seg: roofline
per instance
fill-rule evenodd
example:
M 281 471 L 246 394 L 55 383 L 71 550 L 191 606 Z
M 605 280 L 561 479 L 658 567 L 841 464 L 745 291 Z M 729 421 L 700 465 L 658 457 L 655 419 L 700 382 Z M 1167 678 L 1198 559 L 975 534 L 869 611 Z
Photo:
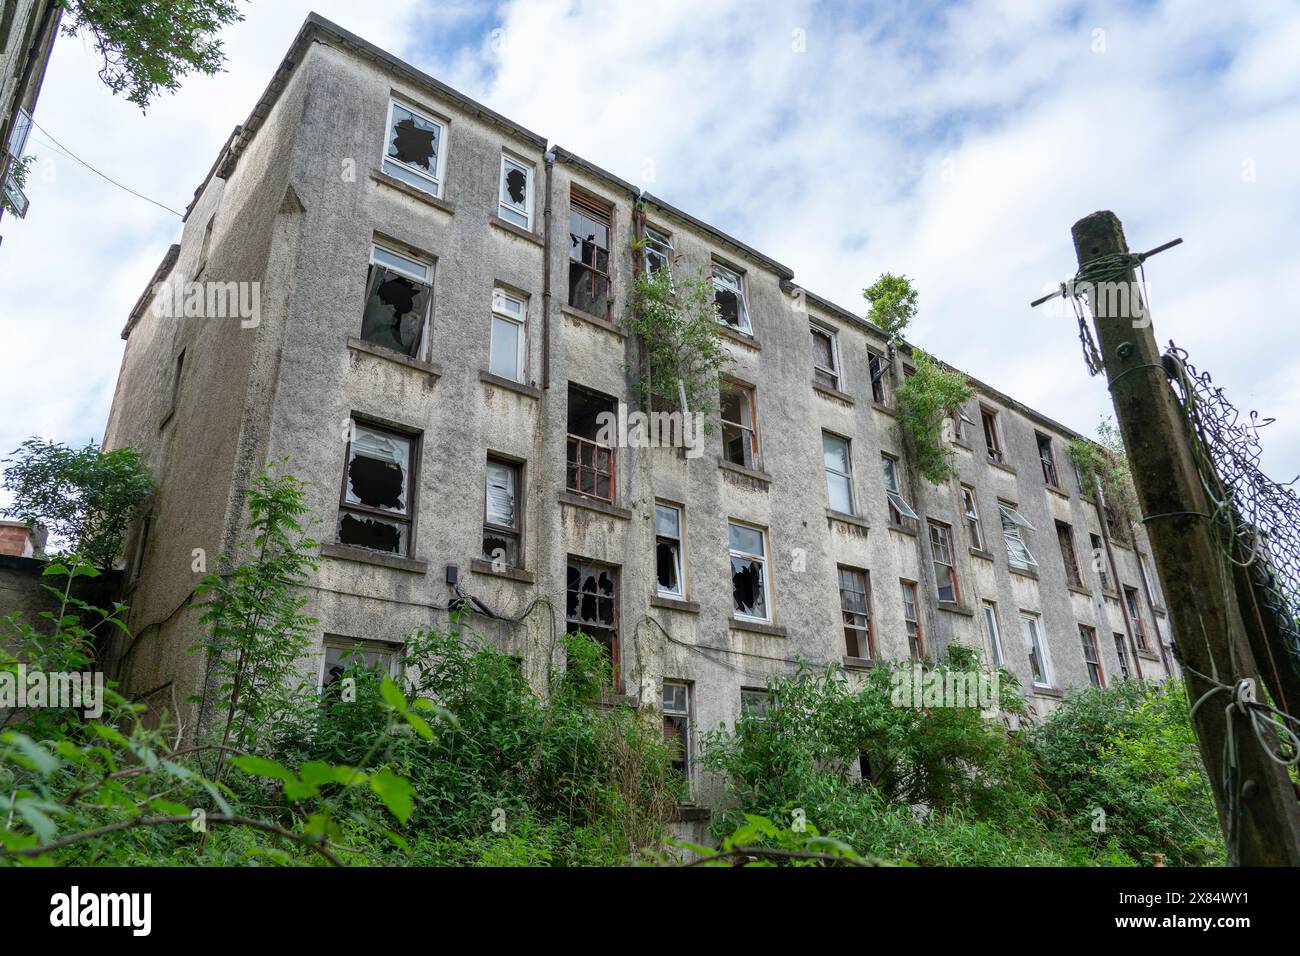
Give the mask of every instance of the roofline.
M 171 245 L 155 270 L 152 277 L 137 300 L 121 333 L 121 339 L 129 338 L 131 331 L 142 315 L 155 287 L 170 273 L 177 261 L 181 247 L 179 243 Z

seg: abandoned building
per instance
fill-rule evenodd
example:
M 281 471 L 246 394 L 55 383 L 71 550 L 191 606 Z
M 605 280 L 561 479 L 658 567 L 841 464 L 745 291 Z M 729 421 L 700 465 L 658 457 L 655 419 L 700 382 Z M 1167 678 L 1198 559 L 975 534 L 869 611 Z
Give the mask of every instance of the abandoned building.
M 3 185 L 4 203 L 0 204 L 0 222 L 7 211 L 21 218 L 26 215 L 29 203 L 23 188 L 23 175 L 15 165 L 23 161 L 35 109 L 63 10 L 58 0 L 5 0 L 0 6 L 0 181 Z
M 1082 494 L 1067 451 L 1077 434 L 983 383 L 949 429 L 958 477 L 937 487 L 918 475 L 896 431 L 894 391 L 913 360 L 861 317 L 797 286 L 790 268 L 527 130 L 316 15 L 310 16 L 247 122 L 232 134 L 188 208 L 181 242 L 169 250 L 133 311 L 104 445 L 139 449 L 158 482 L 151 510 L 127 540 L 124 593 L 135 638 L 110 663 L 130 691 L 162 710 L 203 691 L 211 673 L 190 648 L 199 629 L 193 589 L 221 554 L 235 551 L 247 521 L 241 490 L 272 461 L 307 483 L 313 535 L 324 542 L 306 611 L 319 620 L 318 674 L 326 681 L 344 649 L 360 645 L 374 667 L 398 669 L 405 634 L 444 622 L 458 590 L 478 600 L 472 626 L 522 665 L 537 689 L 564 660 L 555 635 L 581 627 L 611 651 L 610 700 L 662 711 L 666 731 L 682 740 L 681 765 L 702 805 L 713 791 L 694 764 L 698 734 L 768 705 L 765 684 L 803 659 L 863 673 L 878 660 L 939 657 L 956 642 L 1015 674 L 1035 714 L 1047 713 L 1068 689 L 1132 676 L 1162 681 L 1170 672 L 1168 620 L 1144 535 Z M 718 426 L 704 437 L 704 455 L 618 444 L 599 428 L 602 414 L 637 407 L 637 343 L 622 319 L 630 283 L 644 269 L 711 279 L 731 360 L 720 387 Z M 224 287 L 256 283 L 257 315 L 176 315 L 155 302 L 175 282 Z

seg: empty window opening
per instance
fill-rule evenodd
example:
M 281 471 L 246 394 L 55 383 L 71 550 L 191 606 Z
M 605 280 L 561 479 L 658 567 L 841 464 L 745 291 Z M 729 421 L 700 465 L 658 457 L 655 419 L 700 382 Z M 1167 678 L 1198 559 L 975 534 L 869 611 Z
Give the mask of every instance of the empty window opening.
M 756 428 L 755 391 L 752 387 L 733 382 L 723 381 L 720 390 L 720 415 L 724 460 L 753 470 L 760 468 L 758 436 Z
M 871 382 L 872 397 L 874 402 L 883 405 L 888 404 L 888 394 L 886 385 L 889 367 L 884 355 L 871 349 L 867 349 L 868 369 Z
M 428 114 L 394 100 L 390 101 L 388 131 L 382 165 L 383 172 L 441 198 L 445 163 L 446 125 Z
M 682 510 L 678 506 L 656 502 L 656 572 L 658 593 L 679 598 L 684 596 L 682 548 Z
M 715 302 L 721 322 L 745 334 L 753 334 L 745 294 L 742 274 L 718 263 L 713 263 L 713 283 L 715 290 Z
M 618 572 L 616 568 L 587 562 L 579 559 L 570 559 L 567 567 L 566 618 L 570 631 L 580 631 L 593 639 L 605 649 L 611 669 L 610 684 L 617 692 L 621 687 L 621 674 L 618 631 Z
M 841 389 L 838 341 L 837 335 L 833 331 L 814 325 L 809 328 L 811 332 L 814 376 L 815 381 L 830 388 Z
M 1102 538 L 1098 535 L 1090 532 L 1090 542 L 1092 553 L 1093 568 L 1098 574 L 1101 586 L 1104 591 L 1112 590 L 1107 565 L 1107 559 Z
M 491 320 L 489 369 L 491 373 L 516 382 L 523 382 L 525 375 L 527 306 L 524 299 L 502 289 L 497 289 L 493 291 Z
M 851 452 L 849 440 L 823 431 L 823 451 L 829 508 L 847 514 L 855 514 L 854 497 L 852 487 Z
M 569 305 L 592 314 L 603 316 L 608 312 L 611 285 L 609 260 L 611 211 L 608 207 L 574 193 L 570 198 Z
M 931 551 L 935 575 L 937 599 L 942 602 L 956 604 L 960 604 L 960 590 L 955 569 L 955 559 L 953 554 L 951 528 L 941 523 L 929 521 L 929 532 Z
M 1081 589 L 1084 587 L 1078 564 L 1074 543 L 1072 530 L 1069 524 L 1057 520 L 1055 524 L 1067 581 L 1070 586 Z
M 1035 432 L 1035 434 L 1044 480 L 1047 485 L 1055 487 L 1059 486 L 1058 475 L 1050 436 Z
M 768 597 L 769 588 L 766 549 L 766 534 L 762 529 L 731 522 L 729 526 L 729 547 L 733 589 L 733 607 L 735 616 L 744 619 L 767 622 L 771 619 Z
M 521 530 L 522 526 L 520 487 L 521 483 L 521 468 L 518 464 L 489 457 L 486 463 L 484 524 L 482 550 L 482 559 L 491 562 L 495 569 L 522 568 Z
M 617 403 L 614 398 L 570 383 L 568 395 L 567 484 L 569 490 L 607 502 L 614 501 L 616 485 L 616 466 L 615 449 L 606 444 L 610 436 L 602 433 L 602 423 L 613 420 L 602 415 L 615 416 Z
M 846 654 L 851 657 L 863 660 L 874 660 L 874 644 L 870 612 L 869 575 L 866 571 L 840 566 L 838 570 L 840 598 L 844 627 Z
M 532 193 L 533 167 L 503 154 L 501 166 L 501 176 L 499 200 L 499 216 L 504 220 L 522 228 L 531 230 L 532 222 Z
M 384 552 L 404 555 L 409 554 L 412 507 L 410 484 L 413 438 L 354 422 L 348 448 L 337 534 L 338 543 Z
M 986 447 L 987 460 L 999 463 L 1003 462 L 1003 454 L 997 419 L 997 413 L 987 408 L 981 408 L 981 417 Z
M 415 259 L 379 245 L 373 245 L 371 254 L 361 335 L 364 341 L 414 357 L 422 353 L 432 293 L 433 267 L 431 263 Z

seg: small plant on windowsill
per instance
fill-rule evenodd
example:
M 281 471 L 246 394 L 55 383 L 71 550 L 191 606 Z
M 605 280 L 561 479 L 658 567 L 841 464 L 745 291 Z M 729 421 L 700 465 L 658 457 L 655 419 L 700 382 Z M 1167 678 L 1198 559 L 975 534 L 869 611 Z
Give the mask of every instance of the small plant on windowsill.
M 947 419 L 956 415 L 958 409 L 972 397 L 973 391 L 959 372 L 945 368 L 925 352 L 914 349 L 915 373 L 905 378 L 897 393 L 898 430 L 912 452 L 920 474 L 936 486 L 956 475 L 952 451 L 945 442 L 943 426 Z
M 1095 500 L 1099 488 L 1107 506 L 1115 516 L 1116 523 L 1126 527 L 1138 518 L 1136 494 L 1126 450 L 1118 428 L 1107 418 L 1103 418 L 1098 425 L 1098 440 L 1075 439 L 1069 445 L 1069 457 L 1079 477 L 1081 492 Z
M 645 345 L 647 361 L 640 371 L 640 388 L 652 407 L 679 407 L 683 389 L 687 406 L 683 411 L 704 415 L 706 433 L 711 431 L 710 419 L 717 410 L 719 391 L 719 374 L 731 361 L 722 343 L 722 329 L 714 299 L 714 288 L 711 281 L 703 276 L 673 278 L 667 269 L 639 273 L 631 288 L 627 321 L 629 329 Z

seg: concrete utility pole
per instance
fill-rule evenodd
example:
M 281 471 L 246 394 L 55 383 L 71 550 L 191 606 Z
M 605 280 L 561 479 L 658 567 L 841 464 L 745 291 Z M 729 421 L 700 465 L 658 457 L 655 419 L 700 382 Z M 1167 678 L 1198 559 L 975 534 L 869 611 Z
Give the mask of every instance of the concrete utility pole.
M 1091 297 L 1097 339 L 1117 418 L 1130 459 L 1137 494 L 1167 600 L 1177 651 L 1188 667 L 1230 686 L 1247 677 L 1261 687 L 1259 671 L 1238 605 L 1231 568 L 1225 562 L 1223 546 L 1209 520 L 1210 505 L 1197 473 L 1183 415 L 1165 374 L 1153 328 L 1140 297 L 1134 263 L 1106 261 L 1108 281 L 1126 284 L 1121 295 L 1098 289 Z M 1254 736 L 1249 713 L 1237 710 L 1230 724 L 1225 710 L 1233 701 L 1232 693 L 1220 690 L 1203 703 L 1194 716 L 1194 729 L 1213 790 L 1231 864 L 1300 866 L 1300 807 L 1285 768 L 1271 759 Z M 1111 212 L 1101 210 L 1073 224 L 1072 233 L 1083 281 L 1092 267 L 1095 275 L 1105 258 L 1129 253 L 1119 219 Z M 1194 702 L 1216 686 L 1188 670 L 1184 673 L 1190 699 Z M 1225 746 L 1230 732 L 1236 755 L 1234 772 Z

